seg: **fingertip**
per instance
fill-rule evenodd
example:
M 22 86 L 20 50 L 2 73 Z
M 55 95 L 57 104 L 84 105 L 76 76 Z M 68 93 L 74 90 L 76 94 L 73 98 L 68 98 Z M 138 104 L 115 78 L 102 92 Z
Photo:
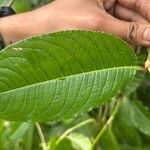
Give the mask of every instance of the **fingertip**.
M 128 40 L 134 44 L 144 46 L 150 46 L 150 25 L 143 25 L 136 23 L 130 23 L 129 28 L 128 26 L 127 39 Z

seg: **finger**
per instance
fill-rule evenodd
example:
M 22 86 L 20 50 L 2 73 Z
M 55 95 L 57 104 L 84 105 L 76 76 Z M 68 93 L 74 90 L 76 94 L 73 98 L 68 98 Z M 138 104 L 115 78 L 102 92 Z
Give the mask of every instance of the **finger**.
M 114 14 L 116 18 L 117 16 L 117 18 L 122 20 L 129 21 L 137 22 L 143 24 L 147 24 L 150 22 L 143 17 L 134 11 L 126 8 L 118 4 L 115 6 L 115 10 Z
M 150 25 L 142 25 L 138 23 L 134 22 L 128 22 L 119 20 L 115 18 L 110 15 L 107 14 L 101 21 L 99 24 L 99 31 L 102 31 L 107 32 L 120 37 L 121 38 L 129 42 L 130 43 L 137 45 L 150 46 Z
M 104 0 L 103 4 L 104 2 L 104 8 L 108 11 L 112 9 L 114 5 L 116 0 Z
M 121 4 L 121 5 L 136 11 L 137 12 L 144 17 L 150 21 L 150 0 L 118 0 L 118 3 Z

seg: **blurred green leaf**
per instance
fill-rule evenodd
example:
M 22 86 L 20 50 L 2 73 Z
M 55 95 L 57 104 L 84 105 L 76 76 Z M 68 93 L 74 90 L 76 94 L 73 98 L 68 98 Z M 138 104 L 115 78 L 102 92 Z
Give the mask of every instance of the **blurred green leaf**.
M 12 7 L 14 9 L 16 13 L 25 12 L 31 10 L 31 4 L 29 0 L 14 0 Z M 12 3 L 12 0 L 0 0 L 0 7 L 3 6 L 9 6 L 10 4 L 11 1 Z
M 142 147 L 131 146 L 126 144 L 122 145 L 120 145 L 121 149 L 122 150 L 147 150 L 149 149 L 145 149 Z
M 130 106 L 130 117 L 133 124 L 138 130 L 145 134 L 150 136 L 150 113 L 149 109 L 140 102 L 136 100 L 134 102 L 133 100 Z
M 28 123 L 19 123 L 15 122 L 13 123 L 8 123 L 11 125 L 8 125 L 8 126 L 3 132 L 0 136 L 0 149 L 8 150 L 12 149 L 13 150 L 23 149 L 24 150 L 31 150 L 32 146 L 33 130 L 33 125 Z
M 0 133 L 1 135 L 4 129 L 4 120 L 0 119 Z
M 31 10 L 31 5 L 29 1 L 30 0 L 15 0 L 12 7 L 15 11 L 16 13 L 25 12 Z
M 110 129 L 112 128 L 107 128 L 107 129 L 103 135 L 100 141 L 100 144 L 103 150 L 120 150 L 120 147 L 116 138 L 112 130 Z
M 8 6 L 8 4 L 9 4 L 11 0 L 0 0 L 0 7 L 4 6 Z
M 130 94 L 135 92 L 136 90 L 141 84 L 144 79 L 145 75 L 143 72 L 138 71 L 136 74 L 134 79 L 130 82 L 129 82 L 127 86 L 125 86 L 124 90 L 123 88 L 124 95 L 129 96 Z
M 137 94 L 137 99 L 141 101 L 142 101 L 142 103 L 148 107 L 150 110 L 150 74 L 147 73 L 145 77 L 145 78 L 142 83 L 139 87 L 137 91 L 134 92 Z
M 42 6 L 49 3 L 50 2 L 54 1 L 52 0 L 29 0 L 33 8 L 41 7 Z
M 73 133 L 72 133 L 66 137 L 71 141 L 73 149 L 76 150 L 86 150 L 84 149 L 88 150 L 92 150 L 92 144 L 89 138 L 84 135 L 80 133 L 75 132 Z
M 130 119 L 130 106 L 131 104 L 129 99 L 125 97 L 122 102 L 122 105 L 121 105 L 119 110 L 113 122 L 113 124 L 112 128 L 115 135 L 119 144 L 128 144 L 132 146 L 140 146 L 142 145 L 142 141 L 140 136 L 138 132 L 134 127 Z
M 61 141 L 58 145 L 56 145 L 57 137 L 55 137 L 55 136 L 51 138 L 49 142 L 48 149 L 51 150 L 72 150 L 72 146 L 70 140 L 69 139 L 65 139 Z

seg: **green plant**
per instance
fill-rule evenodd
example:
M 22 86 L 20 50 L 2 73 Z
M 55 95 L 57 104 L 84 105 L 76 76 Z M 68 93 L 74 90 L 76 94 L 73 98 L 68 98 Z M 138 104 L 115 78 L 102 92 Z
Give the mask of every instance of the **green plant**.
M 54 150 L 92 150 L 100 148 L 104 150 L 150 150 L 150 77 L 149 72 L 145 73 L 143 67 L 146 61 L 149 62 L 149 56 L 147 60 L 147 52 L 145 48 L 139 49 L 135 52 L 128 44 L 114 36 L 105 33 L 85 31 L 65 31 L 38 36 L 30 38 L 9 46 L 0 52 L 0 145 L 0 149 L 4 150 L 8 150 L 12 149 L 17 150 L 29 150 L 33 149 Z M 19 6 L 18 12 L 26 11 L 34 7 L 38 7 L 37 3 L 41 1 L 17 1 L 9 2 L 9 6 L 11 3 L 16 10 Z M 23 2 L 26 2 L 27 9 L 22 10 Z M 8 4 L 8 1 L 1 1 L 0 5 Z M 146 65 L 147 69 L 150 66 Z

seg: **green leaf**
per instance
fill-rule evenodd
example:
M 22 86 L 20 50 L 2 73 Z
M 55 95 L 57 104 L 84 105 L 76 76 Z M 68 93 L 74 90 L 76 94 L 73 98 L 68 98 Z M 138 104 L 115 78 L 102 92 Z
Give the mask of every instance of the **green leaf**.
M 70 118 L 92 109 L 93 108 L 105 103 L 112 97 L 127 83 L 132 79 L 137 69 L 137 61 L 133 50 L 123 41 L 108 34 L 104 33 L 85 31 L 64 31 L 66 32 L 61 32 L 44 35 L 31 38 L 10 46 L 0 52 L 0 117 L 9 120 L 20 120 L 24 121 L 28 120 L 37 121 L 60 120 Z
M 34 8 L 40 7 L 49 3 L 53 1 L 54 0 L 29 0 L 33 7 Z
M 145 79 L 142 83 L 138 89 L 136 93 L 137 95 L 138 100 L 142 101 L 142 103 L 148 107 L 149 107 L 150 110 L 150 74 L 148 73 L 147 72 Z
M 148 150 L 142 147 L 136 147 L 125 144 L 123 145 L 121 145 L 121 150 Z
M 14 0 L 16 1 L 12 4 L 14 5 L 12 6 L 16 13 L 25 12 L 31 10 L 31 5 L 29 1 L 30 0 Z
M 72 133 L 66 137 L 71 141 L 73 149 L 76 150 L 85 150 L 86 147 L 86 150 L 92 150 L 92 144 L 89 138 L 80 133 Z
M 120 150 L 120 147 L 116 138 L 112 130 L 110 129 L 112 128 L 107 128 L 107 129 L 103 135 L 100 141 L 100 146 L 101 144 L 102 149 L 107 150 Z
M 66 138 L 67 139 L 62 140 L 58 145 L 56 144 L 57 138 L 58 137 L 54 137 L 50 139 L 48 146 L 48 150 L 72 150 L 72 146 L 70 140 Z
M 13 123 L 9 123 L 9 126 L 1 133 L 0 138 L 1 139 L 0 142 L 0 149 L 10 150 L 11 149 L 15 150 L 20 149 L 31 150 L 31 147 L 33 135 L 33 125 L 28 123 L 19 123 L 15 122 Z
M 141 84 L 144 79 L 145 75 L 143 72 L 138 71 L 135 76 L 134 80 L 133 80 L 130 82 L 129 83 L 127 86 L 125 86 L 124 90 L 123 88 L 124 95 L 129 96 L 130 94 L 135 92 L 136 90 Z
M 133 125 L 130 119 L 130 107 L 131 103 L 129 99 L 125 97 L 123 100 L 118 112 L 116 115 L 112 126 L 113 132 L 115 135 L 115 136 L 119 142 L 119 143 L 124 144 L 124 143 L 128 144 L 132 146 L 140 146 L 142 145 L 141 136 L 134 126 Z
M 8 5 L 11 0 L 0 0 L 0 7 L 4 6 L 8 6 Z
M 31 10 L 31 5 L 29 0 L 14 0 L 13 5 L 12 3 L 12 7 L 15 11 L 17 13 L 23 12 Z M 9 6 L 11 4 L 12 0 L 0 0 L 0 7 L 5 6 Z
M 130 117 L 133 124 L 138 130 L 145 134 L 150 136 L 150 111 L 140 102 L 136 100 L 137 101 L 133 101 L 130 107 Z
M 4 120 L 1 120 L 0 118 L 0 134 L 3 132 L 4 128 Z

